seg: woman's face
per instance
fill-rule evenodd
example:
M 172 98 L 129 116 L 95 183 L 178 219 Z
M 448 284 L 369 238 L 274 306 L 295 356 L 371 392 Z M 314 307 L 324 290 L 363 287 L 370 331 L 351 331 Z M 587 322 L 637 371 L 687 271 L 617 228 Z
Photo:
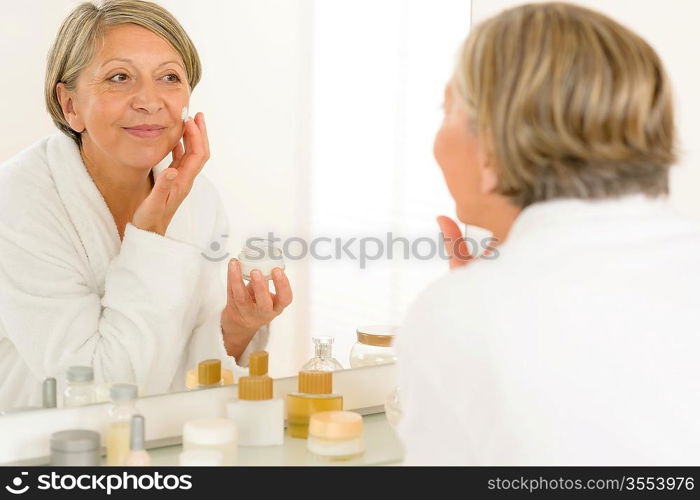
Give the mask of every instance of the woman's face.
M 452 86 L 448 84 L 445 89 L 444 106 L 444 118 L 434 140 L 434 155 L 441 169 L 450 192 L 456 204 L 458 218 L 465 223 L 488 227 L 488 223 L 485 221 L 487 206 L 497 179 L 479 138 L 471 129 L 468 113 L 457 101 Z
M 189 104 L 190 90 L 184 65 L 180 56 L 166 41 L 148 30 L 136 25 L 127 24 L 108 28 L 103 43 L 91 62 L 80 74 L 74 92 L 58 91 L 67 118 L 73 130 L 82 131 L 83 150 L 95 157 L 125 167 L 150 169 L 167 155 L 181 137 L 183 132 L 182 109 Z

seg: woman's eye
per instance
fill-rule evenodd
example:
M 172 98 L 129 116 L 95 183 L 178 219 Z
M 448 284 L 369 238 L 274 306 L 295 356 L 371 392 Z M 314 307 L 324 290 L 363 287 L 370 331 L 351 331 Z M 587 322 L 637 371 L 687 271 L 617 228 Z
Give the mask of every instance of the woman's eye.
M 167 80 L 166 81 L 173 83 L 179 82 L 180 80 L 179 76 L 175 74 L 170 74 L 163 77 Z
M 122 73 L 118 73 L 120 74 L 116 74 L 109 79 L 110 81 L 115 82 L 123 82 L 128 78 L 126 74 Z

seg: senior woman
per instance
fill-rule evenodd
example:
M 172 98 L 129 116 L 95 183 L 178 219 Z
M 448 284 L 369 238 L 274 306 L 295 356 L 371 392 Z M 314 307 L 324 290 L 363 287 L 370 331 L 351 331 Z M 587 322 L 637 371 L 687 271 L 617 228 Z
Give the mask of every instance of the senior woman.
M 410 464 L 541 465 L 697 465 L 700 461 L 700 373 L 698 369 L 700 310 L 700 227 L 675 213 L 667 200 L 669 167 L 674 163 L 674 127 L 670 87 L 661 62 L 651 47 L 636 34 L 598 13 L 569 4 L 531 4 L 507 10 L 475 27 L 462 47 L 454 73 L 445 91 L 445 117 L 434 143 L 434 152 L 455 203 L 459 220 L 489 228 L 501 242 L 492 257 L 464 262 L 456 254 L 452 272 L 432 284 L 411 307 L 398 341 L 403 418 L 398 428 Z M 459 243 L 456 224 L 443 216 L 439 222 L 447 238 Z
M 292 289 L 283 271 L 277 267 L 272 274 L 276 294 L 271 293 L 259 272 L 253 272 L 250 285 L 245 286 L 237 260 L 208 254 L 228 234 L 227 217 L 214 187 L 200 172 L 210 156 L 204 116 L 186 117 L 190 97 L 202 74 L 195 47 L 179 23 L 165 9 L 153 3 L 133 0 L 112 0 L 97 6 L 87 2 L 74 9 L 63 22 L 48 58 L 45 92 L 47 108 L 60 132 L 38 142 L 0 167 L 0 286 L 3 294 L 0 303 L 0 408 L 37 403 L 40 381 L 49 375 L 63 380 L 66 367 L 73 365 L 93 366 L 96 382 L 133 382 L 147 395 L 184 387 L 186 371 L 202 359 L 219 358 L 232 369 L 246 365 L 248 352 L 266 345 L 269 323 L 292 301 Z

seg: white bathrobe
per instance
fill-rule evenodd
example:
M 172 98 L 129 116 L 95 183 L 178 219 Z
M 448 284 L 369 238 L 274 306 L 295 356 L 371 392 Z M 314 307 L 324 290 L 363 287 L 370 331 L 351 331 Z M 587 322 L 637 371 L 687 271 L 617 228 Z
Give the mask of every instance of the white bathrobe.
M 414 303 L 397 338 L 400 395 L 404 414 L 398 430 L 406 447 L 406 464 L 527 465 L 700 465 L 700 228 L 697 222 L 678 216 L 666 200 L 634 195 L 615 200 L 591 201 L 568 199 L 533 204 L 520 213 L 495 259 L 478 261 L 438 279 Z
M 215 187 L 200 173 L 190 192 L 177 211 L 164 236 L 127 225 L 121 242 L 113 217 L 83 163 L 75 142 L 64 134 L 57 133 L 42 140 L 0 166 L 0 405 L 0 409 L 23 405 L 37 405 L 41 402 L 40 382 L 51 375 L 63 383 L 67 367 L 74 365 L 93 365 L 96 382 L 128 382 L 138 384 L 144 395 L 183 389 L 187 370 L 203 359 L 221 358 L 223 367 L 242 373 L 225 351 L 220 328 L 220 314 L 226 302 L 226 256 L 227 218 Z M 269 329 L 262 327 L 237 363 L 247 367 L 247 354 L 266 345 Z M 170 164 L 169 156 L 153 169 L 155 177 Z

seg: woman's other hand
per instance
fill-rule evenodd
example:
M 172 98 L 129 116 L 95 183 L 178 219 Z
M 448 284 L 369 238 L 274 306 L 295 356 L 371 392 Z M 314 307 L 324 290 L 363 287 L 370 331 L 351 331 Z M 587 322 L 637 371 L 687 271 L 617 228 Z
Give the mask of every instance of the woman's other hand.
M 184 122 L 183 145 L 178 141 L 172 152 L 173 160 L 167 169 L 163 170 L 155 180 L 154 186 L 150 193 L 137 209 L 131 221 L 133 225 L 141 229 L 164 235 L 177 209 L 190 192 L 195 178 L 201 171 L 204 165 L 209 158 L 209 144 L 204 116 L 201 112 L 196 114 L 195 119 L 189 119 Z
M 250 283 L 246 286 L 243 281 L 240 264 L 237 259 L 233 259 L 229 261 L 228 272 L 227 303 L 222 313 L 221 323 L 225 346 L 228 354 L 237 358 L 241 355 L 259 328 L 269 323 L 276 317 L 291 303 L 293 298 L 292 291 L 288 278 L 282 269 L 274 268 L 272 272 L 272 280 L 274 285 L 275 293 L 269 292 L 268 283 L 259 270 L 252 270 Z
M 452 219 L 446 216 L 438 216 L 437 221 L 444 239 L 445 249 L 449 257 L 449 263 L 450 269 L 458 268 L 466 265 L 475 260 L 473 255 L 470 252 L 467 244 L 457 223 Z

